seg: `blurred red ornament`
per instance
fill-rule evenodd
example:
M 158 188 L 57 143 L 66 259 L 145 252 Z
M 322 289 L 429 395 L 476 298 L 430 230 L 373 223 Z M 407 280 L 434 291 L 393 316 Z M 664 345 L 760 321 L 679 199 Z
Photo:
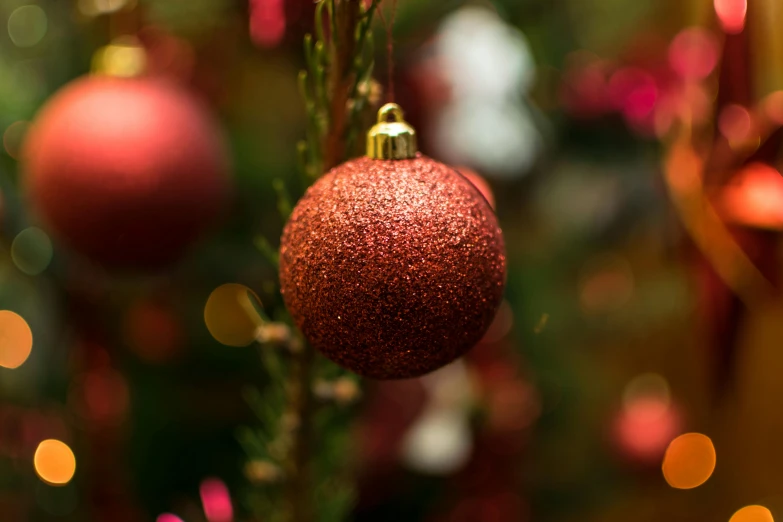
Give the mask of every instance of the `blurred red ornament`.
M 495 198 L 490 185 L 484 178 L 474 171 L 465 167 L 457 167 L 456 170 L 472 183 L 487 201 L 492 208 L 495 209 Z
M 177 261 L 218 216 L 227 201 L 230 189 L 227 157 L 217 129 L 202 107 L 186 93 L 164 80 L 144 78 L 125 79 L 95 76 L 77 80 L 59 91 L 43 108 L 33 124 L 23 149 L 24 185 L 29 202 L 55 236 L 80 254 L 109 269 L 132 270 L 160 269 Z
M 783 177 L 774 167 L 761 163 L 752 163 L 741 170 L 721 191 L 716 202 L 716 207 L 724 218 L 731 223 L 751 227 L 778 231 L 783 230 Z
M 681 420 L 678 410 L 665 399 L 656 397 L 641 397 L 626 405 L 615 420 L 614 425 L 614 438 L 623 456 L 632 461 L 641 464 L 648 465 L 659 464 L 669 443 L 681 432 Z
M 376 379 L 412 378 L 431 372 L 462 356 L 480 340 L 493 320 L 502 298 L 506 274 L 504 241 L 494 213 L 472 184 L 450 167 L 415 152 L 415 131 L 404 122 L 400 108 L 390 103 L 379 112 L 379 123 L 368 134 L 368 156 L 341 164 L 316 182 L 298 203 L 283 233 L 280 254 L 281 290 L 288 310 L 311 344 L 334 362 L 356 373 Z

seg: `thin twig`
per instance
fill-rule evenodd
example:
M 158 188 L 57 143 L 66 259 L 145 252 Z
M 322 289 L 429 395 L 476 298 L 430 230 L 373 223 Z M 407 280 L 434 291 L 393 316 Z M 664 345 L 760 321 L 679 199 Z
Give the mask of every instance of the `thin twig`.
M 329 88 L 331 95 L 331 102 L 329 124 L 329 129 L 324 141 L 324 172 L 336 166 L 343 160 L 345 152 L 345 137 L 348 119 L 348 103 L 356 80 L 354 63 L 356 42 L 355 35 L 360 16 L 361 0 L 341 0 L 335 7 L 335 20 L 336 34 L 332 35 L 334 42 L 339 42 L 332 51 L 334 55 L 331 68 L 329 72 Z
M 312 365 L 314 358 L 314 350 L 310 345 L 305 343 L 302 349 L 293 355 L 287 387 L 288 399 L 288 409 L 284 421 L 290 425 L 291 444 L 285 466 L 287 489 L 286 497 L 288 517 L 289 522 L 309 522 L 313 520 L 310 464 L 310 453 L 312 433 L 311 427 L 313 400 L 311 391 Z
M 387 64 L 387 89 L 388 93 L 387 100 L 391 103 L 395 103 L 394 52 L 394 30 L 397 8 L 397 0 L 392 0 L 392 5 L 390 17 L 388 22 L 382 10 L 378 10 L 379 17 L 384 26 L 386 34 Z

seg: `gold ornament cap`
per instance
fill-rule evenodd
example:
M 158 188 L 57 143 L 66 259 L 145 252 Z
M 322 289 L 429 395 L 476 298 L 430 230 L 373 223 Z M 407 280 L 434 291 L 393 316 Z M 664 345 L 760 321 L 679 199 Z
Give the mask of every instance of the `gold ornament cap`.
M 93 56 L 92 63 L 92 74 L 125 78 L 131 78 L 140 76 L 145 72 L 147 63 L 147 55 L 145 50 L 138 40 L 132 37 L 120 37 L 108 45 L 97 50 Z
M 398 160 L 415 158 L 417 151 L 416 130 L 406 122 L 401 107 L 393 102 L 382 106 L 378 113 L 378 123 L 371 128 L 367 136 L 367 156 L 372 159 L 387 160 Z

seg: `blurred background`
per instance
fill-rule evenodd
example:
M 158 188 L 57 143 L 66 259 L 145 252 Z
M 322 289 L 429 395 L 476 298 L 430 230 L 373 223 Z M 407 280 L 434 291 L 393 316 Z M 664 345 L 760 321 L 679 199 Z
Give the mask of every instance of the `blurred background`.
M 461 169 L 494 204 L 506 238 L 509 271 L 506 298 L 486 338 L 463 360 L 420 380 L 364 383 L 362 397 L 349 384 L 323 393 L 354 404 L 356 412 L 328 430 L 349 431 L 357 442 L 338 458 L 353 462 L 359 486 L 350 520 L 455 522 L 683 520 L 750 522 L 783 521 L 783 299 L 776 288 L 782 266 L 783 180 L 779 172 L 783 115 L 783 5 L 777 0 L 398 0 L 394 27 L 393 77 L 398 100 L 419 132 L 422 152 Z M 249 289 L 268 310 L 280 309 L 275 270 L 264 253 L 278 247 L 283 221 L 277 208 L 281 186 L 300 190 L 297 145 L 308 124 L 296 77 L 305 64 L 301 39 L 313 29 L 313 0 L 5 0 L 0 5 L 0 136 L 0 519 L 9 521 L 218 522 L 271 520 L 252 498 L 277 472 L 248 456 L 241 431 L 260 422 L 248 395 L 276 384 L 260 363 L 254 321 L 240 303 Z M 208 236 L 181 255 L 174 267 L 148 275 L 119 275 L 84 261 L 37 219 L 25 187 L 24 141 L 38 111 L 67 83 L 94 70 L 133 70 L 141 59 L 152 73 L 172 79 L 209 114 L 207 142 L 222 140 L 233 185 L 222 216 L 211 221 Z M 384 24 L 376 19 L 374 107 L 384 101 L 388 77 Z M 66 153 L 79 147 L 63 133 L 47 138 Z M 80 195 L 61 192 L 58 205 L 78 209 Z M 380 4 L 388 22 L 392 0 Z M 164 247 L 151 240 L 144 255 Z

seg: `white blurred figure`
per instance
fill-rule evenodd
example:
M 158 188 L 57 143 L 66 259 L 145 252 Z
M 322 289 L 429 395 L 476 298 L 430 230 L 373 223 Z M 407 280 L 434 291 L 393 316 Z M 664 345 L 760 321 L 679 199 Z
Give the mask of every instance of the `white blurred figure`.
M 468 98 L 454 103 L 446 108 L 438 117 L 434 143 L 438 150 L 438 155 L 451 164 L 469 164 L 488 176 L 499 177 L 517 177 L 525 174 L 534 163 L 541 147 L 541 138 L 528 109 L 524 105 L 510 101 L 504 102 L 490 102 L 484 99 Z
M 472 386 L 465 364 L 460 360 L 423 378 L 422 381 L 428 392 L 428 401 L 422 414 L 409 430 L 405 437 L 402 447 L 403 462 L 411 469 L 421 473 L 432 475 L 450 475 L 465 466 L 471 455 L 473 444 L 473 437 L 468 418 L 470 405 L 474 398 Z
M 435 50 L 441 74 L 451 87 L 452 95 L 451 103 L 438 116 L 434 125 L 434 143 L 439 155 L 449 162 L 467 164 L 492 177 L 514 177 L 524 175 L 532 166 L 542 145 L 542 138 L 535 125 L 533 115 L 523 101 L 523 96 L 529 92 L 535 80 L 535 65 L 526 40 L 520 31 L 506 23 L 493 10 L 471 6 L 460 9 L 446 19 L 439 29 Z
M 488 98 L 514 98 L 520 93 L 528 93 L 535 80 L 535 65 L 527 41 L 519 30 L 504 22 L 495 11 L 476 6 L 468 6 L 458 10 L 446 18 L 439 28 L 436 50 L 443 63 L 443 72 L 452 82 L 455 96 L 459 98 L 473 97 Z

